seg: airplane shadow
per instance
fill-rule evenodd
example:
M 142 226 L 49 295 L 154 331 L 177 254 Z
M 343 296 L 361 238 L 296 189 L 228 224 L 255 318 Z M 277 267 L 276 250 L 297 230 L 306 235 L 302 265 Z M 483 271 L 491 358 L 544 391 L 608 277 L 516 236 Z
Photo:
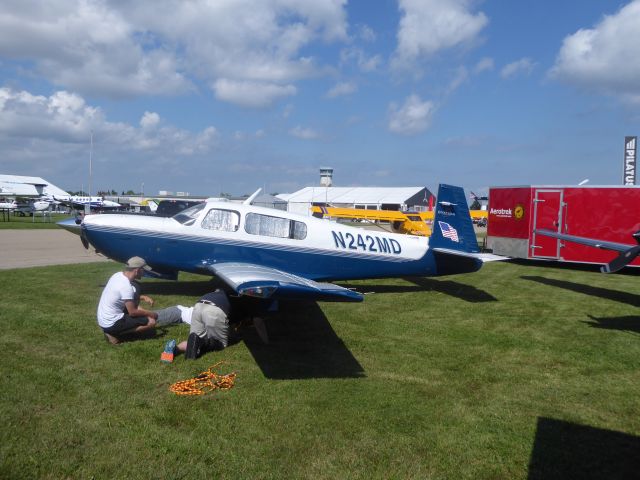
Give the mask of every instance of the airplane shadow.
M 610 480 L 640 478 L 640 437 L 619 432 L 580 425 L 555 419 L 538 417 L 536 434 L 529 465 L 528 480 L 573 478 L 580 479 L 606 479 Z
M 600 318 L 589 315 L 590 321 L 585 321 L 586 324 L 594 328 L 617 330 L 640 334 L 640 316 L 627 316 L 607 318 L 603 317 Z
M 269 344 L 264 344 L 253 327 L 243 328 L 243 341 L 266 378 L 275 379 L 342 378 L 358 378 L 366 376 L 363 368 L 335 332 L 317 303 L 308 301 L 289 301 L 280 303 L 280 311 L 264 320 L 269 338 Z
M 171 280 L 167 281 L 145 281 L 141 282 L 142 286 L 142 293 L 146 295 L 186 295 L 199 297 L 206 293 L 214 291 L 217 288 L 223 287 L 223 284 L 214 278 L 206 281 L 189 281 L 179 282 Z
M 521 276 L 522 279 L 541 283 L 552 286 L 566 289 L 592 296 L 594 296 L 632 305 L 630 306 L 640 307 L 640 296 L 625 292 L 582 284 L 561 280 L 552 279 L 538 276 Z
M 407 285 L 373 285 L 369 284 L 361 286 L 357 285 L 358 290 L 367 292 L 384 294 L 389 293 L 405 293 L 429 291 L 433 291 L 449 295 L 471 303 L 478 303 L 496 301 L 498 300 L 488 293 L 478 288 L 453 281 L 445 280 L 436 280 L 420 277 L 405 277 L 401 279 L 414 284 L 413 286 Z

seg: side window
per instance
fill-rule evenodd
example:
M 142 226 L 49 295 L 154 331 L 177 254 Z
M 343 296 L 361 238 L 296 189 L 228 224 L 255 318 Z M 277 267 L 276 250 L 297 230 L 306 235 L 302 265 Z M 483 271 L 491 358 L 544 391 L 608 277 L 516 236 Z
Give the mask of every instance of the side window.
M 215 209 L 211 209 L 202 221 L 202 228 L 220 231 L 234 232 L 238 230 L 240 221 L 240 217 L 238 212 L 227 210 Z
M 246 218 L 245 223 L 245 231 L 250 234 L 259 235 L 282 238 L 302 239 L 306 238 L 307 232 L 306 224 L 300 222 L 278 217 L 249 213 Z

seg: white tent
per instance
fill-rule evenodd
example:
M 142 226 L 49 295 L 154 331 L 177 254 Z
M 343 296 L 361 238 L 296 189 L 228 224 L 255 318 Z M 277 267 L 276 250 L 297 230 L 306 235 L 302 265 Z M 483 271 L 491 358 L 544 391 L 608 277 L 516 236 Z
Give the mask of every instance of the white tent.
M 310 209 L 313 204 L 318 204 L 349 208 L 383 209 L 404 210 L 418 206 L 428 206 L 431 193 L 426 187 L 306 187 L 298 191 L 290 194 L 281 194 L 277 196 L 288 202 L 288 211 L 306 215 L 310 215 Z
M 0 174 L 0 196 L 7 196 L 14 197 L 18 196 L 33 197 L 44 195 L 69 196 L 67 192 L 52 184 L 40 177 L 9 175 Z

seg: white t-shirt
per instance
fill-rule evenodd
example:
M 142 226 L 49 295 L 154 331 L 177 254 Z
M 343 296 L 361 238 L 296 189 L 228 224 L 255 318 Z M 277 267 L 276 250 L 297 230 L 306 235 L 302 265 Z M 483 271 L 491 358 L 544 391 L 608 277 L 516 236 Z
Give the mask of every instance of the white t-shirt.
M 111 276 L 102 293 L 97 311 L 97 316 L 98 324 L 103 328 L 111 327 L 115 323 L 124 316 L 125 302 L 134 299 L 135 292 L 134 288 L 128 278 L 121 272 L 117 272 Z
M 181 312 L 181 316 L 182 322 L 187 324 L 191 324 L 191 319 L 193 311 L 193 307 L 186 307 L 181 305 L 177 305 L 177 307 Z

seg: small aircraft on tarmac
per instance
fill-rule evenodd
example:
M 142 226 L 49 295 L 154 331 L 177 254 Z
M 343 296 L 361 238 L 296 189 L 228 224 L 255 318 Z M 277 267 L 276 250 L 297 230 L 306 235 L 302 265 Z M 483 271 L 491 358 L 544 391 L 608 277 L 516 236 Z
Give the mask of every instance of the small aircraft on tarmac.
M 607 264 L 601 267 L 601 272 L 606 273 L 614 273 L 622 269 L 634 260 L 640 253 L 640 230 L 632 234 L 637 244 L 635 245 L 623 244 L 615 242 L 606 241 L 560 233 L 544 229 L 534 230 L 534 233 L 550 237 L 573 242 L 606 250 L 619 252 L 621 253 Z
M 312 217 L 251 205 L 259 190 L 241 204 L 212 199 L 182 211 L 170 218 L 114 214 L 85 216 L 80 226 L 81 239 L 87 249 L 91 244 L 97 252 L 122 263 L 133 256 L 142 256 L 152 268 L 152 276 L 176 279 L 179 271 L 217 276 L 238 294 L 262 299 L 303 298 L 340 301 L 363 301 L 363 295 L 343 287 L 322 281 L 407 276 L 433 276 L 473 272 L 480 269 L 484 261 L 502 258 L 480 253 L 463 189 L 443 184 L 439 188 L 432 236 L 424 237 L 366 230 Z M 72 219 L 57 223 L 64 228 L 77 234 L 78 226 Z
M 86 205 L 89 205 L 92 210 L 116 209 L 121 207 L 121 204 L 112 201 L 106 200 L 99 196 L 53 196 L 54 200 L 62 204 L 75 209 L 84 209 Z

